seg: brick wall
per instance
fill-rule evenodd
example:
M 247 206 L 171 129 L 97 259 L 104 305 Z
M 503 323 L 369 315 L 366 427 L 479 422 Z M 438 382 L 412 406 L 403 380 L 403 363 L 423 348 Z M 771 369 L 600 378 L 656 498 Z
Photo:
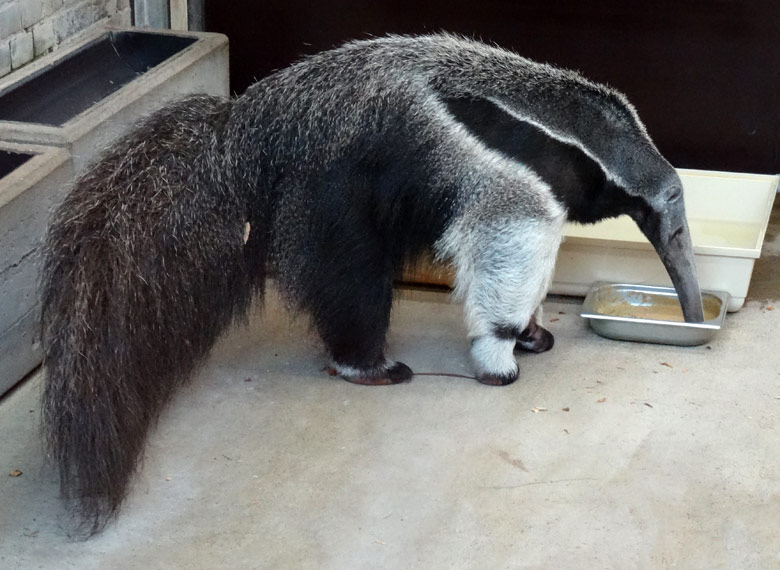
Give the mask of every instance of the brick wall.
M 129 0 L 0 0 L 0 76 L 5 75 L 29 62 L 39 56 L 55 49 L 73 35 L 95 24 L 107 22 L 116 25 L 129 25 L 131 20 Z

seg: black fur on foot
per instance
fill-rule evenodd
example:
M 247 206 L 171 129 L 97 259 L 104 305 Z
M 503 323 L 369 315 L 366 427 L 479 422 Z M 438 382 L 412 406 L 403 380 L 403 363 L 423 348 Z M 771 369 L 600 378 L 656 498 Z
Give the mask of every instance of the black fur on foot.
M 512 384 L 518 379 L 519 373 L 517 371 L 512 374 L 500 375 L 487 373 L 478 375 L 477 380 L 483 384 L 493 386 L 506 386 Z
M 537 324 L 535 318 L 532 317 L 530 323 L 523 332 L 517 336 L 516 350 L 520 350 L 535 353 L 541 353 L 550 350 L 554 345 L 554 336 L 546 329 Z
M 368 369 L 358 369 L 350 366 L 336 365 L 328 370 L 329 375 L 338 375 L 349 382 L 357 384 L 377 386 L 382 385 L 390 385 L 402 383 L 411 380 L 414 372 L 406 365 L 399 362 L 386 364 Z

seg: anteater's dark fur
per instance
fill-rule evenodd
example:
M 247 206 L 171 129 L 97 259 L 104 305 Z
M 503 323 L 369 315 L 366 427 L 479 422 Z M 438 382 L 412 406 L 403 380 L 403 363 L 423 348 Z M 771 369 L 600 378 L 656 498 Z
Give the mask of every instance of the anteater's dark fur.
M 77 183 L 56 214 L 48 237 L 42 312 L 44 325 L 46 382 L 43 400 L 43 420 L 51 453 L 59 464 L 63 494 L 74 501 L 87 534 L 95 533 L 122 502 L 144 445 L 146 433 L 177 386 L 188 377 L 226 326 L 245 313 L 256 289 L 262 288 L 263 264 L 251 259 L 257 248 L 244 248 L 243 235 L 248 201 L 229 180 L 220 149 L 230 102 L 203 96 L 190 98 L 154 114 L 128 136 L 116 143 Z

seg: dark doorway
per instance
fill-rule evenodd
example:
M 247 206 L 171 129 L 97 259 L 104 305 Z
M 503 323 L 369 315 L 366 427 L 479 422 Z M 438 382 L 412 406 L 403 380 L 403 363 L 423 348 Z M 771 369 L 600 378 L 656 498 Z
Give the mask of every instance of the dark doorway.
M 678 167 L 770 173 L 780 172 L 778 149 L 780 138 L 780 9 L 775 0 L 603 0 L 596 2 L 549 0 L 392 0 L 311 2 L 298 0 L 233 0 L 229 2 L 206 1 L 206 29 L 225 33 L 230 37 L 232 90 L 241 93 L 251 82 L 308 54 L 338 45 L 347 40 L 389 33 L 421 33 L 446 30 L 493 42 L 528 57 L 581 71 L 585 76 L 621 89 L 634 103 L 662 152 Z

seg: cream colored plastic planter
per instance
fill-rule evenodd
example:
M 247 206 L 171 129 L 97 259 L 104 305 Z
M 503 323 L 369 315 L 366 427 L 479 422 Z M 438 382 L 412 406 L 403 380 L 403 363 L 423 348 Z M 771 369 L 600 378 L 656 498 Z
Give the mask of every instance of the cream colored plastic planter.
M 699 282 L 702 289 L 728 292 L 730 296 L 728 311 L 737 311 L 744 305 L 755 261 L 760 255 L 765 233 L 778 185 L 778 176 L 679 169 L 685 192 L 686 210 L 693 242 Z M 559 253 L 551 293 L 584 296 L 595 281 L 615 282 L 645 285 L 670 286 L 671 282 L 657 254 L 632 220 L 625 216 L 590 226 L 568 224 L 564 231 L 565 238 Z
M 0 139 L 13 142 L 59 146 L 71 152 L 76 173 L 116 138 L 131 129 L 138 119 L 161 107 L 165 102 L 189 93 L 202 93 L 224 96 L 229 95 L 228 74 L 228 40 L 223 34 L 132 29 L 104 29 L 91 31 L 77 40 L 1 79 L 0 84 Z
M 38 279 L 42 260 L 41 249 L 52 207 L 62 198 L 73 175 L 68 153 L 62 149 L 4 143 L 0 143 L 0 394 L 6 391 L 38 364 L 41 359 L 38 337 Z

